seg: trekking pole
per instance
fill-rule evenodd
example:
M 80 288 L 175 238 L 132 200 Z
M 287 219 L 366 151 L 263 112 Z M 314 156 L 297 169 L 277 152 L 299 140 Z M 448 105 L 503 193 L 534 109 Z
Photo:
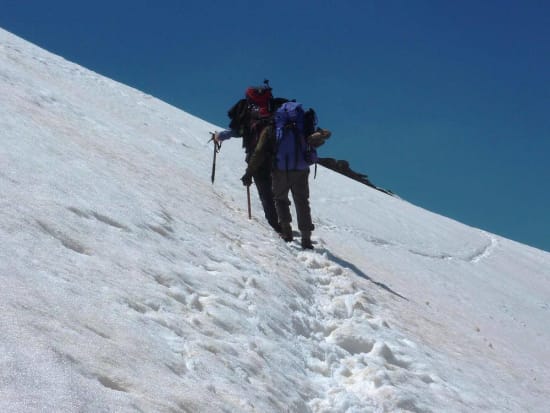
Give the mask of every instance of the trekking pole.
M 251 206 L 250 189 L 250 185 L 247 185 L 247 200 L 248 214 L 248 218 L 251 219 Z
M 221 146 L 221 143 L 215 142 L 217 141 L 213 138 L 215 137 L 215 133 L 214 132 L 210 132 L 211 138 L 208 142 L 213 141 L 214 146 L 212 170 L 211 177 L 211 181 L 213 185 L 215 177 L 216 160 L 217 154 L 220 150 Z

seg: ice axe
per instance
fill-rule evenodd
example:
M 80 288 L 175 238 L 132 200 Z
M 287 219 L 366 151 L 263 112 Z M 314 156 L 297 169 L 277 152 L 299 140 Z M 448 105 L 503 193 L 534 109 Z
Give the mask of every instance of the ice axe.
M 221 148 L 221 143 L 218 143 L 215 139 L 215 132 L 209 132 L 211 136 L 211 139 L 207 142 L 213 141 L 213 159 L 211 177 L 211 181 L 213 185 L 215 178 L 216 161 L 217 155 Z
M 250 189 L 250 185 L 247 185 L 247 200 L 248 214 L 248 218 L 251 219 L 251 204 Z

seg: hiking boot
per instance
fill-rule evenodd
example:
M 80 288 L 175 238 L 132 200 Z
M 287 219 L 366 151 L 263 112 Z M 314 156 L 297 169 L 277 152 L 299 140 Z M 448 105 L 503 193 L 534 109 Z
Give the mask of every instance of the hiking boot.
M 302 234 L 301 245 L 303 249 L 313 249 L 313 245 L 311 239 L 311 232 L 307 231 L 303 231 Z
M 293 239 L 292 227 L 291 227 L 290 223 L 281 223 L 281 235 L 282 239 L 286 242 L 291 242 Z

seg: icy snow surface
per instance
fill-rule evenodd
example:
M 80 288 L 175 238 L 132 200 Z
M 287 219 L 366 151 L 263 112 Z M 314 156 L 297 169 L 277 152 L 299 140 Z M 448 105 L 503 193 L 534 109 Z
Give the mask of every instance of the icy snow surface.
M 18 412 L 547 412 L 550 405 L 550 254 L 453 221 L 377 191 L 320 167 L 311 185 L 315 251 L 307 252 L 279 240 L 266 224 L 255 192 L 252 198 L 253 220 L 247 220 L 246 194 L 239 180 L 245 168 L 239 139 L 225 142 L 218 157 L 215 184 L 210 183 L 212 151 L 208 132 L 226 125 L 214 126 L 147 95 L 55 56 L 0 29 L 0 412 Z

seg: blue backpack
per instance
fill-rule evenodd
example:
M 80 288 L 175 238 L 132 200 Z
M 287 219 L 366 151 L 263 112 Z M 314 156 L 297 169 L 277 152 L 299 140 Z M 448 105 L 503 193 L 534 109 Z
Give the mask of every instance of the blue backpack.
M 316 118 L 313 110 L 304 111 L 302 104 L 295 102 L 285 102 L 275 113 L 276 146 L 275 167 L 279 170 L 306 170 L 311 165 L 317 162 L 318 158 L 316 150 L 306 142 L 306 137 L 310 135 L 315 129 L 316 123 Z

